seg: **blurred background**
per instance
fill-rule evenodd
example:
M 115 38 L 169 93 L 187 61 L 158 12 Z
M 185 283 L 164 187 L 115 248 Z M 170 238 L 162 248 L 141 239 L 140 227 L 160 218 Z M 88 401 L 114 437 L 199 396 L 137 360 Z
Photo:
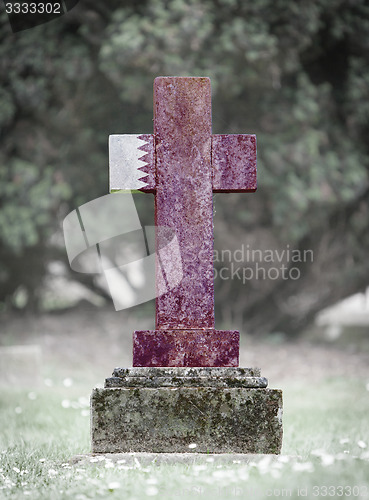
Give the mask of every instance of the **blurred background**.
M 108 294 L 96 276 L 71 271 L 63 244 L 62 223 L 64 217 L 78 206 L 108 193 L 108 135 L 115 133 L 152 133 L 152 87 L 155 76 L 209 76 L 212 82 L 213 104 L 213 133 L 256 133 L 258 141 L 258 191 L 254 194 L 215 194 L 214 199 L 215 250 L 217 271 L 231 264 L 248 269 L 248 279 L 216 279 L 216 328 L 238 329 L 251 339 L 267 335 L 274 343 L 307 335 L 315 339 L 335 340 L 349 337 L 349 344 L 366 345 L 369 332 L 369 259 L 369 7 L 365 0 L 310 0 L 303 2 L 260 0 L 249 2 L 238 0 L 107 0 L 103 2 L 81 0 L 71 12 L 49 23 L 13 35 L 4 10 L 0 17 L 0 134 L 0 344 L 8 348 L 14 344 L 41 343 L 37 336 L 42 333 L 44 346 L 53 352 L 58 334 L 64 339 L 65 356 L 81 358 L 73 339 L 82 332 L 88 340 L 83 348 L 91 363 L 98 354 L 94 341 L 111 342 L 125 333 L 129 343 L 133 329 L 154 327 L 154 301 L 117 313 Z M 139 194 L 134 196 L 143 225 L 152 223 L 153 195 Z M 117 352 L 126 363 L 131 364 L 128 346 Z M 281 272 L 282 263 L 288 272 L 295 267 L 292 279 Z M 256 273 L 257 264 L 265 269 L 267 277 Z M 106 346 L 107 357 L 118 351 Z M 271 266 L 280 271 L 267 274 Z

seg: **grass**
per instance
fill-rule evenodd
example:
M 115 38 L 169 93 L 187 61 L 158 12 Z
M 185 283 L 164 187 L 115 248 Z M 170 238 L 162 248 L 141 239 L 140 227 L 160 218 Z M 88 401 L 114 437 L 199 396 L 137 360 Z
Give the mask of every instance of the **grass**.
M 369 498 L 369 396 L 365 381 L 341 378 L 328 379 L 319 384 L 312 385 L 298 381 L 284 386 L 284 443 L 281 457 L 277 459 L 270 457 L 255 458 L 250 464 L 238 463 L 220 464 L 217 458 L 207 457 L 191 465 L 143 464 L 138 460 L 131 463 L 114 463 L 108 459 L 71 465 L 70 459 L 75 455 L 90 453 L 89 432 L 88 399 L 89 387 L 81 386 L 43 388 L 37 391 L 2 390 L 0 394 L 0 498 L 22 499 L 28 496 L 33 499 L 137 499 L 155 497 L 162 499 L 187 498 L 214 499 L 249 498 L 258 499 L 274 497 L 307 498 L 324 497 Z

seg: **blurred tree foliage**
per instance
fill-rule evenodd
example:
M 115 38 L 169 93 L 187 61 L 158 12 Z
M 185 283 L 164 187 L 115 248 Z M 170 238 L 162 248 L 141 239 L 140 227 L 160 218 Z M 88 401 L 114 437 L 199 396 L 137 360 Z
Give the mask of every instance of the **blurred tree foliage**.
M 369 7 L 365 0 L 309 0 L 303 3 L 286 0 L 156 0 L 95 2 L 83 0 L 69 13 L 56 21 L 12 35 L 4 13 L 1 18 L 0 73 L 0 128 L 1 132 L 0 171 L 0 301 L 11 303 L 11 297 L 21 285 L 29 292 L 28 306 L 37 308 L 39 291 L 50 261 L 66 259 L 58 238 L 60 222 L 67 212 L 84 202 L 107 193 L 107 138 L 110 133 L 152 133 L 152 82 L 157 75 L 210 76 L 212 80 L 214 133 L 256 133 L 258 137 L 259 190 L 256 195 L 215 195 L 216 249 L 282 249 L 314 250 L 314 262 L 286 262 L 287 266 L 299 268 L 301 279 L 284 279 L 216 280 L 217 321 L 225 326 L 242 326 L 251 333 L 258 331 L 283 331 L 291 334 L 306 326 L 318 310 L 368 285 L 369 265 L 366 259 L 369 247 L 369 142 Z M 143 195 L 140 203 L 148 212 L 152 208 Z M 245 261 L 237 265 L 244 267 L 256 264 Z M 218 261 L 218 269 L 231 263 Z

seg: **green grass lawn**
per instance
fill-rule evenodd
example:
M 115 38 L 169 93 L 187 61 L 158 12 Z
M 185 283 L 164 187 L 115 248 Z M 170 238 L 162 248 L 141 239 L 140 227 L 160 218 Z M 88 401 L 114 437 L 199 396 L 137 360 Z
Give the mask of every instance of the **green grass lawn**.
M 280 458 L 257 457 L 248 464 L 233 462 L 232 457 L 227 465 L 207 455 L 192 465 L 144 464 L 137 460 L 131 463 L 92 459 L 72 466 L 70 459 L 75 455 L 89 453 L 89 414 L 88 407 L 89 387 L 46 387 L 36 391 L 2 390 L 0 394 L 0 498 L 67 499 L 81 500 L 90 498 L 115 499 L 137 499 L 155 497 L 162 499 L 187 498 L 213 499 L 250 498 L 254 499 L 276 497 L 301 498 L 337 497 L 350 498 L 369 498 L 369 393 L 364 380 L 341 378 L 327 379 L 313 386 L 303 381 L 284 386 L 284 444 Z

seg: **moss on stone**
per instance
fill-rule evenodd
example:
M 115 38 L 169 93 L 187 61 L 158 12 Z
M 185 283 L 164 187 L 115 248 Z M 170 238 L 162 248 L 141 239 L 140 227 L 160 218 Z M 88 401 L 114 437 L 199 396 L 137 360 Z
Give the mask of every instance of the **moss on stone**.
M 225 453 L 229 452 L 248 453 L 279 453 L 282 442 L 282 423 L 279 417 L 282 409 L 282 392 L 278 390 L 264 389 L 189 387 L 181 387 L 176 389 L 166 388 L 135 388 L 95 389 L 91 399 L 92 423 L 92 447 L 94 452 L 119 452 L 136 451 L 159 452 L 190 452 L 188 445 L 192 442 L 197 443 L 196 452 Z

